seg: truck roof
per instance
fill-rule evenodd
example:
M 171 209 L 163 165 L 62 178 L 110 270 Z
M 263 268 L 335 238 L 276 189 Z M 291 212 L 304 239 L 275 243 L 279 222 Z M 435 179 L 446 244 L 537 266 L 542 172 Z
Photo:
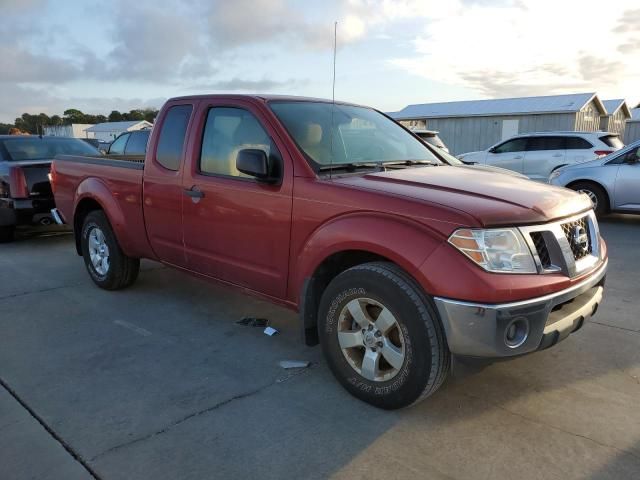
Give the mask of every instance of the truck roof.
M 329 99 L 289 95 L 261 94 L 200 94 L 198 95 L 181 96 L 168 99 L 171 100 L 189 100 L 212 99 L 249 99 L 263 102 L 278 101 L 312 102 L 332 103 L 333 101 Z M 354 103 L 336 100 L 335 104 L 354 106 L 363 106 Z

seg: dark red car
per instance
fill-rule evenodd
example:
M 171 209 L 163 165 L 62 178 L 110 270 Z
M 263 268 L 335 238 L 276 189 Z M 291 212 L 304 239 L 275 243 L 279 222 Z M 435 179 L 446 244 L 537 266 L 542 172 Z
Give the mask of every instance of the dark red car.
M 492 358 L 517 356 L 549 347 L 580 328 L 601 302 L 608 255 L 589 198 L 571 191 L 497 173 L 445 165 L 437 151 L 380 112 L 358 105 L 292 97 L 207 95 L 172 99 L 161 109 L 144 162 L 73 156 L 56 157 L 52 175 L 59 218 L 74 226 L 78 254 L 83 256 L 91 279 L 103 289 L 117 289 L 131 285 L 137 277 L 140 258 L 150 258 L 204 278 L 222 282 L 298 311 L 308 345 L 320 342 L 336 378 L 355 396 L 382 408 L 400 408 L 434 393 L 450 371 L 451 355 Z

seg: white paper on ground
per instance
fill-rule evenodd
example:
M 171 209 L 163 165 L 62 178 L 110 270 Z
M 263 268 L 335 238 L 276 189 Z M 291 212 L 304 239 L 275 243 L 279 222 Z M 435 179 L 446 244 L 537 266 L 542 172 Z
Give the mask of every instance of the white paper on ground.
M 278 333 L 278 331 L 274 328 L 269 326 L 264 329 L 264 333 L 269 336 L 272 336 Z

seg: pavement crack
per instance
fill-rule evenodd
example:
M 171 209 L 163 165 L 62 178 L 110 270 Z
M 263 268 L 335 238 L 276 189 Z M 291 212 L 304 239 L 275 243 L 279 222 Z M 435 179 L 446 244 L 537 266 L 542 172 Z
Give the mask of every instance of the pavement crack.
M 612 449 L 621 454 L 630 456 L 639 461 L 640 461 L 640 455 L 632 451 L 623 449 L 610 444 L 604 443 L 582 434 L 577 433 L 543 421 L 529 417 L 523 414 L 511 410 L 499 404 L 492 402 L 487 402 L 485 399 L 465 393 L 461 394 L 475 400 L 484 401 L 497 408 L 503 411 L 523 419 L 523 420 L 555 430 L 575 437 L 584 439 L 594 443 L 602 447 Z
M 76 461 L 88 472 L 90 476 L 96 480 L 101 480 L 101 477 L 92 469 L 84 458 L 40 417 L 1 377 L 0 379 L 0 385 L 26 410 L 29 415 L 39 423 L 50 436 L 64 448 L 72 457 Z
M 171 423 L 159 430 L 136 438 L 111 447 L 104 451 L 92 457 L 89 461 L 93 462 L 98 459 L 120 449 L 139 443 L 163 434 L 177 426 L 194 418 L 208 413 L 221 408 L 234 402 L 240 400 L 254 396 L 271 387 L 286 382 L 299 374 L 278 378 L 271 382 L 262 386 L 247 392 L 238 394 L 226 399 L 206 408 L 197 411 L 187 415 Z M 307 372 L 309 369 L 305 369 Z
M 589 320 L 589 322 L 595 324 L 615 329 L 617 329 L 634 333 L 640 333 L 640 330 L 633 329 L 625 327 L 614 325 L 609 324 L 592 320 Z
M 31 291 L 21 292 L 16 293 L 3 296 L 0 296 L 0 300 L 10 299 L 13 298 L 30 295 L 40 293 L 48 292 L 82 285 L 84 282 L 79 283 L 45 288 Z

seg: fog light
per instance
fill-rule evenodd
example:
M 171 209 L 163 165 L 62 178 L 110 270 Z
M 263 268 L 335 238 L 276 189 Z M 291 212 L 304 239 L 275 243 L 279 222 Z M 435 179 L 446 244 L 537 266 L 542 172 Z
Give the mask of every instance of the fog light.
M 529 323 L 527 318 L 523 317 L 518 317 L 510 322 L 505 329 L 504 338 L 505 344 L 510 348 L 516 348 L 524 344 L 528 337 L 529 331 Z

